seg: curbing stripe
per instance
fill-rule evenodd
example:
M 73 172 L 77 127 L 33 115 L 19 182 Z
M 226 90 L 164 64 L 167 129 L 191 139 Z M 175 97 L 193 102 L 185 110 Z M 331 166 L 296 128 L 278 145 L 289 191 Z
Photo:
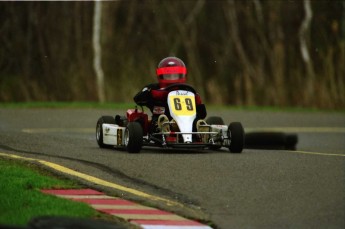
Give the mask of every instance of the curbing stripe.
M 121 190 L 139 196 L 149 199 L 163 202 L 171 206 L 176 206 L 185 207 L 184 205 L 178 202 L 155 196 L 133 189 L 129 188 L 113 183 L 85 174 L 70 169 L 57 164 L 42 160 L 31 158 L 24 157 L 12 154 L 9 154 L 0 152 L 0 156 L 29 161 L 36 162 L 61 172 L 67 174 L 83 179 L 96 184 Z M 111 214 L 113 215 L 128 220 L 130 223 L 133 220 L 161 220 L 163 225 L 143 225 L 133 222 L 146 229 L 164 229 L 162 228 L 171 229 L 187 229 L 191 228 L 196 229 L 212 229 L 211 227 L 203 225 L 201 226 L 167 226 L 169 222 L 176 221 L 192 221 L 182 217 L 171 213 L 166 215 L 128 214 Z M 91 189 L 69 190 L 48 190 L 42 190 L 41 189 L 42 193 L 58 196 L 62 198 L 66 198 L 76 201 L 85 201 L 94 200 L 97 204 L 99 200 L 109 201 L 113 199 L 107 197 L 104 199 L 99 199 L 98 197 L 95 199 L 87 199 L 93 195 L 105 195 L 104 193 L 96 191 Z M 141 206 L 137 209 L 144 209 L 149 210 L 144 207 L 133 202 L 127 206 L 130 206 L 130 209 L 136 209 L 132 206 Z M 69 198 L 67 197 L 73 195 L 80 195 L 85 198 Z M 119 206 L 121 206 L 121 209 L 125 209 L 126 204 L 121 204 L 121 201 L 120 201 Z M 119 198 L 116 200 L 127 201 Z M 96 208 L 95 208 L 97 211 L 102 211 Z M 110 206 L 112 204 L 107 204 Z M 124 203 L 128 203 L 128 201 Z
M 175 215 L 154 215 L 136 214 L 110 214 L 121 218 L 123 218 L 129 221 L 138 219 L 144 220 L 142 219 L 153 220 L 160 220 L 164 221 L 177 220 L 184 220 L 185 218 Z M 164 225 L 163 223 L 162 226 Z
M 187 219 L 169 212 L 145 206 L 129 201 L 120 198 L 108 196 L 100 192 L 88 189 L 83 189 L 79 190 L 40 190 L 44 193 L 64 198 L 70 199 L 74 201 L 87 203 L 92 207 L 97 210 L 104 213 L 125 219 L 129 222 L 140 226 L 145 229 L 208 229 L 212 229 L 212 228 L 192 220 Z M 89 195 L 90 193 L 94 193 L 94 195 Z
M 155 209 L 103 209 L 102 212 L 105 212 L 109 214 L 130 214 L 137 215 L 135 214 L 153 215 L 172 215 L 172 213 Z
M 65 198 L 70 199 L 118 199 L 118 198 L 110 196 L 102 195 L 56 195 L 56 196 Z
M 89 189 L 78 189 L 68 190 L 60 189 L 58 190 L 41 190 L 42 192 L 57 195 L 63 195 L 61 196 L 70 195 L 77 195 L 81 196 L 86 195 L 105 195 L 101 192 L 99 192 L 95 190 Z
M 151 209 L 151 210 L 156 208 L 153 208 L 141 205 L 110 205 L 93 204 L 91 204 L 92 207 L 98 210 L 102 210 L 115 209 Z
M 201 226 L 204 225 L 196 221 L 188 220 L 173 220 L 169 221 L 155 220 L 133 220 L 130 222 L 134 222 L 141 225 L 165 225 L 182 226 Z
M 111 205 L 137 205 L 133 202 L 118 198 L 119 199 L 82 199 L 76 198 L 78 199 L 72 199 L 79 202 L 83 202 L 91 205 L 94 204 Z

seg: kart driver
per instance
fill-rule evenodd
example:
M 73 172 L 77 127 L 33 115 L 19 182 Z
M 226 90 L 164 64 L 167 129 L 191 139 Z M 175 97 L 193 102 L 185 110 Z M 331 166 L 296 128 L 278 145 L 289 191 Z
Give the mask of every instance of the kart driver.
M 158 79 L 158 83 L 154 83 L 147 85 L 139 92 L 135 95 L 134 99 L 135 103 L 141 106 L 146 106 L 151 110 L 152 114 L 152 124 L 154 124 L 150 126 L 154 128 L 159 127 L 153 130 L 155 132 L 159 131 L 168 132 L 170 131 L 170 127 L 165 128 L 164 130 L 162 129 L 163 123 L 168 122 L 172 119 L 169 112 L 167 101 L 167 96 L 170 91 L 163 90 L 168 86 L 174 84 L 184 84 L 186 81 L 187 69 L 183 61 L 176 57 L 166 57 L 160 61 L 156 70 L 156 74 Z M 206 123 L 203 119 L 207 116 L 205 105 L 203 104 L 199 94 L 196 93 L 195 96 L 196 110 L 197 116 L 194 123 L 193 127 L 198 131 L 202 131 L 202 127 L 199 125 L 206 125 Z

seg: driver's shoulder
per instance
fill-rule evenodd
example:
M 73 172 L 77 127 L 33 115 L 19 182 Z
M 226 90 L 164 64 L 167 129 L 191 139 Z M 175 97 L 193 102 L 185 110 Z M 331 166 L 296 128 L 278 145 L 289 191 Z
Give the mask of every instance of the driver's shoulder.
M 152 83 L 147 85 L 144 87 L 154 90 L 156 90 L 160 88 L 158 83 Z

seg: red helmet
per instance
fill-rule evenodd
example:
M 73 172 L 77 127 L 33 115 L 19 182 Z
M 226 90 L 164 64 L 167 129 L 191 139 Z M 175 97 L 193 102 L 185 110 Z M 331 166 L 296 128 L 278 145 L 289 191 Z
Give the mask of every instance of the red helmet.
M 182 60 L 176 57 L 167 57 L 160 61 L 160 62 L 156 71 L 160 87 L 162 88 L 166 87 L 171 84 L 180 83 L 185 83 L 186 81 L 187 68 Z

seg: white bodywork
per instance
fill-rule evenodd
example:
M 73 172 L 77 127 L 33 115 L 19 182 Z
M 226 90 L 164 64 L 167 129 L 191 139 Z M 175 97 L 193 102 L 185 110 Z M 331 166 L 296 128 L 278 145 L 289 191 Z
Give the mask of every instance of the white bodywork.
M 103 134 L 103 143 L 107 145 L 122 146 L 126 145 L 125 144 L 125 140 L 124 135 L 126 127 L 121 127 L 115 124 L 102 124 Z
M 170 112 L 171 117 L 175 120 L 179 128 L 182 133 L 191 133 L 193 129 L 193 122 L 196 117 L 195 96 L 193 92 L 182 90 L 176 90 L 178 91 L 173 91 L 168 94 L 168 104 Z M 183 139 L 185 143 L 188 142 L 192 142 L 192 134 L 182 134 Z

